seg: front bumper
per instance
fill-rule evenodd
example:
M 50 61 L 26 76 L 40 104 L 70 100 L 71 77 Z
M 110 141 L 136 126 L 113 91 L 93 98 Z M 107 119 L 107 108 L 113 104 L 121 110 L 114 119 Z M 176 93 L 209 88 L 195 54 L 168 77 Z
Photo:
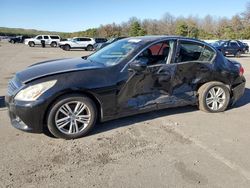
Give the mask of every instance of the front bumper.
M 245 78 L 243 78 L 242 82 L 234 87 L 232 89 L 232 93 L 231 104 L 234 105 L 244 94 L 245 90 L 245 86 L 246 82 Z
M 23 131 L 36 133 L 40 133 L 43 132 L 43 122 L 44 112 L 43 101 L 28 102 L 18 101 L 13 100 L 11 97 L 7 96 L 5 98 L 5 102 L 8 109 L 8 113 L 10 118 L 11 123 L 14 127 Z

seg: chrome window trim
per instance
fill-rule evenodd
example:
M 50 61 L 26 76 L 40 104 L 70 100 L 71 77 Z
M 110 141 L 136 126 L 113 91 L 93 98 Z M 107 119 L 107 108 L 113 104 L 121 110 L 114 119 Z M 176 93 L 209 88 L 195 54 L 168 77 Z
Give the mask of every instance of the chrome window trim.
M 152 43 L 151 43 L 138 52 L 129 62 L 127 62 L 121 70 L 120 72 L 123 72 L 131 62 L 135 60 L 142 52 L 151 46 L 158 43 L 170 40 L 176 40 L 177 44 L 176 42 L 177 46 L 176 44 L 176 50 L 178 47 L 178 42 L 181 41 L 185 41 L 195 43 L 202 44 L 200 45 L 206 46 L 210 49 L 215 52 L 213 59 L 212 57 L 211 61 L 200 61 L 201 63 L 205 62 L 203 63 L 208 63 L 212 64 L 214 61 L 217 55 L 217 52 L 212 46 L 205 42 L 193 39 L 179 38 L 164 38 L 166 39 L 161 39 L 156 41 Z M 174 64 L 185 63 L 189 63 L 187 62 L 178 62 L 180 63 L 176 63 Z M 176 51 L 174 55 L 175 57 L 176 55 Z

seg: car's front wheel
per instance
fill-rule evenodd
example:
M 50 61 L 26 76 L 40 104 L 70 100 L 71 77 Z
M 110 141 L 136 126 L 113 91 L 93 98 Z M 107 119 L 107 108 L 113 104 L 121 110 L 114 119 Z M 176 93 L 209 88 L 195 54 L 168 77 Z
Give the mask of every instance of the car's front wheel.
M 220 82 L 208 82 L 200 87 L 198 91 L 199 99 L 199 109 L 206 112 L 216 113 L 217 112 L 222 112 L 226 110 L 230 101 L 230 95 L 229 90 L 226 85 Z
M 67 139 L 74 139 L 82 137 L 86 135 L 94 126 L 96 121 L 97 115 L 97 111 L 96 106 L 93 101 L 89 98 L 85 96 L 79 95 L 69 95 L 60 98 L 54 104 L 50 110 L 48 116 L 48 122 L 47 120 L 49 130 L 55 137 Z

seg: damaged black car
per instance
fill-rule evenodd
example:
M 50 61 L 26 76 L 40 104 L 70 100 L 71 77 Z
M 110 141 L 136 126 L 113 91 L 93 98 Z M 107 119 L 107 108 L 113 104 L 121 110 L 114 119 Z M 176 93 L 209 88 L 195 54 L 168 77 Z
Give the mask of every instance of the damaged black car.
M 93 128 L 97 121 L 102 122 L 122 117 L 166 108 L 190 105 L 197 105 L 201 110 L 212 113 L 225 111 L 227 107 L 234 104 L 243 95 L 245 88 L 244 70 L 240 63 L 226 59 L 223 54 L 207 43 L 197 40 L 188 38 L 171 36 L 146 36 L 142 37 L 127 38 L 117 41 L 87 57 L 55 60 L 38 63 L 29 67 L 25 70 L 17 73 L 9 83 L 8 92 L 5 99 L 12 125 L 17 128 L 29 132 L 43 132 L 46 128 L 56 137 L 67 139 L 72 139 L 84 136 Z

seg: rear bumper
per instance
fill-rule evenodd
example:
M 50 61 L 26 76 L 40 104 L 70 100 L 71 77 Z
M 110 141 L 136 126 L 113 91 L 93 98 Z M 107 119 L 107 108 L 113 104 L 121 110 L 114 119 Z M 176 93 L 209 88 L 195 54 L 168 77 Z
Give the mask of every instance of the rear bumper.
M 245 89 L 245 87 L 246 81 L 244 77 L 242 82 L 243 83 L 241 83 L 236 86 L 232 88 L 232 93 L 231 104 L 233 105 L 244 95 Z

